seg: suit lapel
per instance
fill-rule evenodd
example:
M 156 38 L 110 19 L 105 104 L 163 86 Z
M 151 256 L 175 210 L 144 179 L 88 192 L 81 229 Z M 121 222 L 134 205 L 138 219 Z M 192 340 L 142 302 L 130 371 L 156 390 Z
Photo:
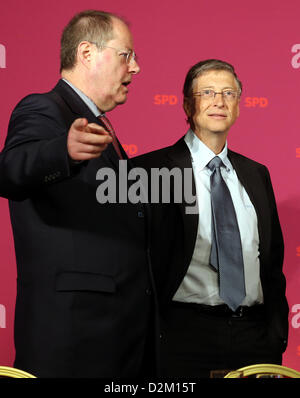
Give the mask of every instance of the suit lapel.
M 105 125 L 98 119 L 84 102 L 70 86 L 62 80 L 59 80 L 53 91 L 58 94 L 62 98 L 66 105 L 63 109 L 64 114 L 69 120 L 70 126 L 76 118 L 86 118 L 89 123 L 95 123 L 105 128 Z M 109 144 L 107 148 L 102 154 L 103 157 L 114 166 L 114 168 L 118 170 L 119 166 L 119 158 L 113 146 L 114 145 Z M 118 140 L 122 155 L 124 159 L 128 159 L 127 155 Z M 129 167 L 131 164 L 129 161 Z
M 257 168 L 252 166 L 247 158 L 240 156 L 232 151 L 228 151 L 228 156 L 237 174 L 238 178 L 245 189 L 256 211 L 258 223 L 258 228 L 260 243 L 260 252 L 264 252 L 266 245 L 266 239 L 271 233 L 269 226 L 269 213 L 268 211 L 269 205 L 267 201 L 266 187 L 260 173 L 259 173 Z
M 171 147 L 167 155 L 170 169 L 174 167 L 180 168 L 183 177 L 182 202 L 177 204 L 176 205 L 182 218 L 184 229 L 183 233 L 184 253 L 184 268 L 181 267 L 179 277 L 181 281 L 185 274 L 192 258 L 196 241 L 198 228 L 199 216 L 198 214 L 187 214 L 186 209 L 192 205 L 186 202 L 186 198 L 184 192 L 184 187 L 186 186 L 186 182 L 184 178 L 184 169 L 192 169 L 191 154 L 184 140 L 184 137 L 183 137 Z M 196 189 L 194 175 L 192 171 L 192 194 L 196 196 Z

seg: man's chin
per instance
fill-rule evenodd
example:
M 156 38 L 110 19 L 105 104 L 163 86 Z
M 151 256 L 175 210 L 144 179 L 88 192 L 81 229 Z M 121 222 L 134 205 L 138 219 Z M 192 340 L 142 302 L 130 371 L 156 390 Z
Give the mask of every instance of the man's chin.
M 121 105 L 125 103 L 127 99 L 126 97 L 125 99 L 116 101 L 112 103 L 111 104 L 106 106 L 105 109 L 101 109 L 105 112 L 108 112 L 113 110 L 113 109 L 119 105 Z
M 115 104 L 119 105 L 124 104 L 127 100 L 127 94 L 126 96 L 123 96 L 115 102 L 117 103 Z
M 211 126 L 210 131 L 214 134 L 223 134 L 228 132 L 229 130 L 229 126 L 225 125 L 213 125 L 215 126 Z

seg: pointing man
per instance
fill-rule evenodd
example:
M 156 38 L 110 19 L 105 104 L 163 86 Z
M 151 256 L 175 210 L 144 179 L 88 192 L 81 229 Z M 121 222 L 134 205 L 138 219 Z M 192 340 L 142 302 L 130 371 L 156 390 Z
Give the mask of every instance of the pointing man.
M 110 167 L 118 174 L 118 160 L 127 158 L 105 113 L 126 102 L 130 82 L 140 70 L 135 58 L 132 35 L 126 23 L 114 14 L 98 11 L 84 11 L 74 17 L 65 28 L 61 40 L 61 79 L 51 92 L 29 95 L 19 103 L 13 112 L 4 149 L 0 158 L 0 194 L 10 199 L 9 203 L 15 243 L 18 277 L 15 325 L 16 367 L 42 377 L 131 377 L 153 373 L 155 356 L 152 300 L 146 210 L 139 204 L 99 204 L 96 199 L 96 174 L 101 167 Z

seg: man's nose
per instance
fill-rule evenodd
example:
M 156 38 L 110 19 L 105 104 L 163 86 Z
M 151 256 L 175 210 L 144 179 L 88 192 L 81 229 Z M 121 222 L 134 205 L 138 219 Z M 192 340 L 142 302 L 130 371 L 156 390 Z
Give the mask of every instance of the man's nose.
M 219 106 L 224 106 L 225 101 L 223 95 L 223 93 L 221 92 L 215 92 L 213 100 L 213 104 Z
M 140 67 L 136 59 L 132 59 L 129 64 L 129 72 L 134 74 L 138 74 L 140 71 Z

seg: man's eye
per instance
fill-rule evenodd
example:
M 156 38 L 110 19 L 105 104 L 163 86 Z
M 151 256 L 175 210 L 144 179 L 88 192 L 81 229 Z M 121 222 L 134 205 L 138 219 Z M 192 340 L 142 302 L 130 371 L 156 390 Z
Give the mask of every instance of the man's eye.
M 208 89 L 207 90 L 203 90 L 202 93 L 202 95 L 209 96 L 211 95 L 213 91 Z

